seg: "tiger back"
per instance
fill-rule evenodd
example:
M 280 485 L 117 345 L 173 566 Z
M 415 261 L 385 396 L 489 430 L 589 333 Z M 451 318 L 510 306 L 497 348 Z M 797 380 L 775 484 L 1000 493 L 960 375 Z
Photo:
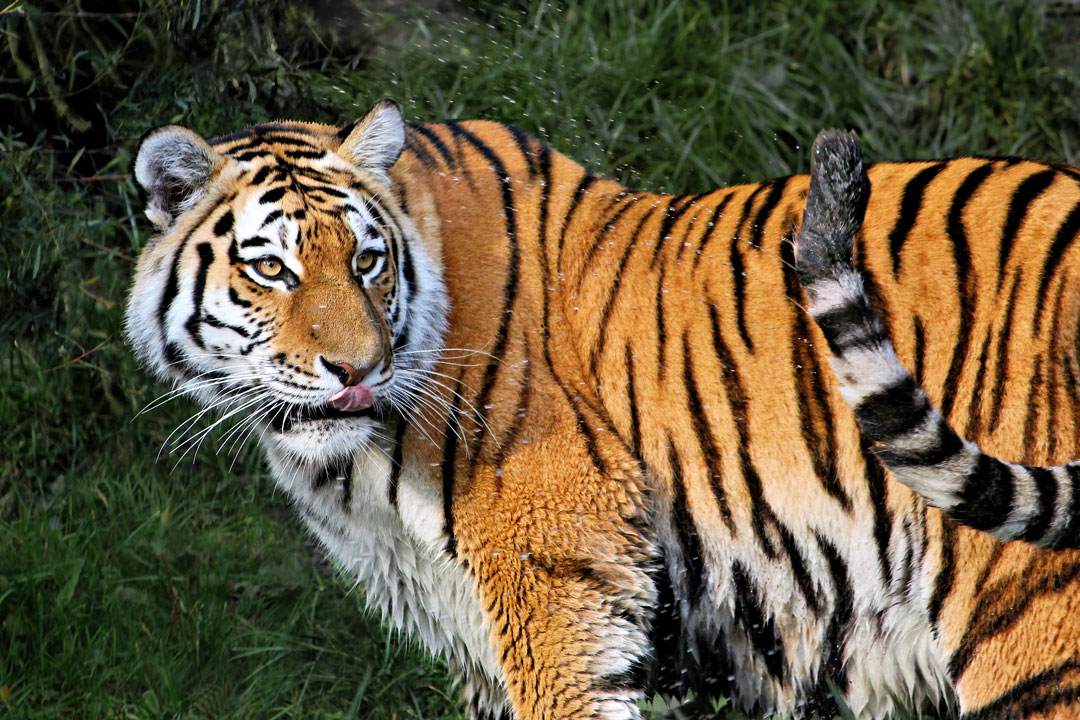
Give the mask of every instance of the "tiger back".
M 956 524 L 886 475 L 860 436 L 854 415 L 834 388 L 820 332 L 804 312 L 790 239 L 798 228 L 809 180 L 803 176 L 679 197 L 636 192 L 593 174 L 519 129 L 486 122 L 404 125 L 385 103 L 351 128 L 258 126 L 212 143 L 187 135 L 139 153 L 150 170 L 140 178 L 164 231 L 142 254 L 128 311 L 129 333 L 143 357 L 165 374 L 191 362 L 190 376 L 173 377 L 231 413 L 242 392 L 252 405 L 235 412 L 259 429 L 275 476 L 304 521 L 377 610 L 451 661 L 473 718 L 640 718 L 639 700 L 654 692 L 735 697 L 743 706 L 804 716 L 834 714 L 838 695 L 858 717 L 889 717 L 902 705 L 957 702 L 970 717 L 1072 717 L 1076 712 L 1079 629 L 1068 613 L 1080 597 L 1078 554 L 1004 544 Z M 1027 161 L 964 159 L 872 166 L 859 258 L 901 356 L 918 368 L 933 400 L 948 404 L 994 452 L 1041 463 L 1078 455 L 1076 403 L 1052 378 L 1051 356 L 1075 351 L 1077 300 L 1059 231 L 1080 199 L 1072 171 Z M 296 284 L 258 276 L 280 268 L 292 271 Z M 193 172 L 183 147 L 207 159 Z M 1036 406 L 1030 438 L 1017 431 Z M 1047 306 L 1035 332 L 1034 308 Z

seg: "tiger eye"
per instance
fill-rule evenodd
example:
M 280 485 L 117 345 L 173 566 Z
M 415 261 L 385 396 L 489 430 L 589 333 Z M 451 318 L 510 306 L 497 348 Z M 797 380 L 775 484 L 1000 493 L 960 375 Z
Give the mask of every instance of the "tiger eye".
M 254 267 L 257 272 L 267 278 L 275 278 L 281 275 L 284 269 L 283 265 L 279 260 L 272 258 L 263 258 L 258 260 L 254 261 Z
M 365 251 L 357 256 L 355 263 L 357 272 L 365 272 L 374 266 L 376 259 L 375 253 L 370 251 Z

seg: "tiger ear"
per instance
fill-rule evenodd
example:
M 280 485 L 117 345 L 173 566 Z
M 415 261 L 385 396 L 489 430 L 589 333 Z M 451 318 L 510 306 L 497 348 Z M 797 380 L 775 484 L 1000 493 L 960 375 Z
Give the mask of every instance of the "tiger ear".
M 166 231 L 182 213 L 194 205 L 204 193 L 215 170 L 225 159 L 195 132 L 179 126 L 170 125 L 152 129 L 144 135 L 139 145 L 134 166 L 134 177 L 145 195 L 146 207 L 144 212 L 158 230 Z
M 375 175 L 386 184 L 390 184 L 388 170 L 397 160 L 405 146 L 405 124 L 400 106 L 394 101 L 389 99 L 383 99 L 376 102 L 361 119 L 343 128 L 338 135 L 343 139 L 338 151 L 343 157 Z

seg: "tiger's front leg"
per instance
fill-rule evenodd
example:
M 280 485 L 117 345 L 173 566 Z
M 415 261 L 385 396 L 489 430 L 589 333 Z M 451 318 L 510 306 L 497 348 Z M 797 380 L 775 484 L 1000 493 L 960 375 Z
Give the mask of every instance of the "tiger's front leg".
M 539 469 L 552 467 L 550 460 L 527 464 L 522 475 L 507 469 L 494 493 L 482 479 L 473 487 L 489 498 L 505 495 L 517 499 L 513 507 L 496 502 L 481 513 L 463 497 L 455 504 L 469 520 L 459 523 L 459 552 L 476 580 L 516 720 L 629 719 L 641 717 L 637 702 L 644 697 L 651 654 L 648 630 L 656 593 L 649 572 L 655 560 L 634 478 L 586 475 L 555 482 L 533 476 Z

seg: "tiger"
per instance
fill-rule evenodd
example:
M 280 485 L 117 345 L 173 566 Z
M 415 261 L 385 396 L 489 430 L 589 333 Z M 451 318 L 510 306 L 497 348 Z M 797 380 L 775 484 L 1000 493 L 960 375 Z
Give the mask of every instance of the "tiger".
M 1003 542 L 1021 540 L 1052 549 L 1080 548 L 1080 460 L 1051 467 L 1038 467 L 1000 460 L 959 436 L 898 358 L 887 331 L 868 299 L 853 260 L 853 239 L 858 232 L 867 184 L 858 141 L 853 135 L 824 131 L 815 142 L 812 155 L 818 166 L 811 174 L 811 183 L 802 225 L 796 240 L 796 268 L 810 306 L 810 314 L 822 331 L 831 353 L 828 361 L 841 383 L 838 391 L 854 411 L 864 435 L 875 444 L 874 452 L 895 478 L 961 523 L 987 532 Z M 1075 393 L 1076 385 L 1062 385 L 1056 392 Z M 1066 365 L 1062 373 L 1076 373 L 1076 365 Z M 1058 358 L 1055 362 L 1075 363 L 1072 357 Z
M 727 698 L 745 710 L 799 717 L 890 718 L 928 706 L 978 719 L 1076 717 L 1080 700 L 1079 554 L 1000 542 L 955 520 L 888 475 L 836 386 L 822 332 L 807 314 L 793 250 L 811 179 L 801 175 L 682 196 L 633 190 L 588 169 L 518 127 L 486 121 L 406 123 L 398 104 L 384 99 L 345 127 L 285 121 L 255 125 L 212 140 L 175 124 L 148 131 L 136 152 L 133 173 L 155 233 L 141 251 L 126 308 L 126 336 L 145 365 L 215 416 L 258 438 L 277 486 L 347 580 L 363 589 L 368 606 L 449 664 L 473 720 L 635 719 L 649 696 Z M 1077 304 L 1060 244 L 1073 240 L 1080 190 L 1075 169 L 1007 157 L 872 165 L 857 257 L 869 296 L 882 311 L 896 349 L 952 420 L 968 421 L 968 436 L 1033 464 L 1079 454 L 1076 396 L 1057 392 L 1051 354 L 1072 352 Z M 1030 406 L 1045 408 L 1025 434 L 1015 431 Z M 1034 340 L 1026 334 L 1039 303 L 1049 305 Z

